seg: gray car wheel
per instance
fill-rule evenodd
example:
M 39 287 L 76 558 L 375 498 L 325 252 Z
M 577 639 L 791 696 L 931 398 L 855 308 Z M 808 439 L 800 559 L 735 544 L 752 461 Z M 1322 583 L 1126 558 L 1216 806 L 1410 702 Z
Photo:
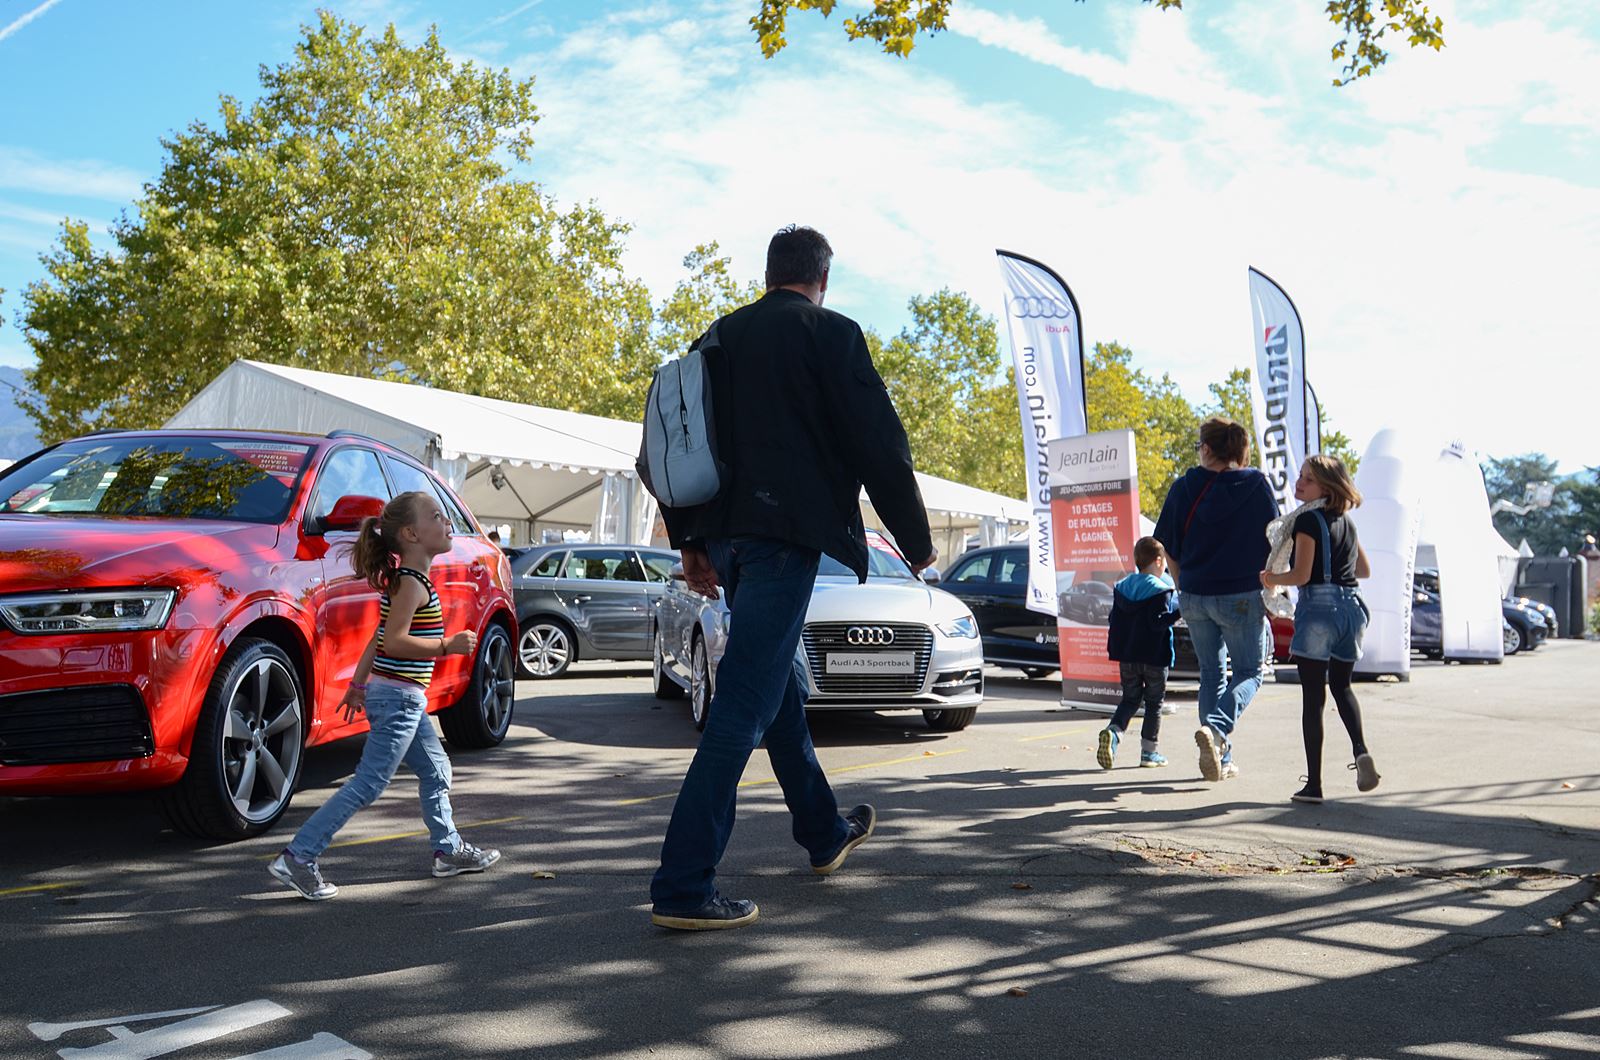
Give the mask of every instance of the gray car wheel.
M 517 656 L 520 670 L 527 678 L 546 679 L 560 677 L 567 671 L 575 655 L 573 634 L 565 624 L 551 618 L 534 618 L 526 624 L 519 639 Z
M 1520 628 L 1515 623 L 1509 623 L 1503 626 L 1503 654 L 1508 656 L 1516 654 L 1523 650 L 1525 646 L 1525 638 Z
M 691 686 L 690 690 L 691 716 L 697 731 L 703 731 L 707 724 L 711 702 L 714 692 L 714 680 L 709 667 L 709 658 L 704 637 L 696 633 L 691 653 Z

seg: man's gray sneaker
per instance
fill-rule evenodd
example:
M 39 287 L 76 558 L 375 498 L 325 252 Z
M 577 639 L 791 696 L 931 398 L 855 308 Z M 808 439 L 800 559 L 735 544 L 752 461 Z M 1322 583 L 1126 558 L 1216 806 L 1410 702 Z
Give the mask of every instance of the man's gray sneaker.
M 445 878 L 465 873 L 481 872 L 496 863 L 502 855 L 497 849 L 482 849 L 464 841 L 453 854 L 435 850 L 432 872 L 433 877 Z
M 338 888 L 322 878 L 318 864 L 314 862 L 301 862 L 286 851 L 279 854 L 267 868 L 271 875 L 300 894 L 305 899 L 315 901 L 330 899 L 337 893 Z

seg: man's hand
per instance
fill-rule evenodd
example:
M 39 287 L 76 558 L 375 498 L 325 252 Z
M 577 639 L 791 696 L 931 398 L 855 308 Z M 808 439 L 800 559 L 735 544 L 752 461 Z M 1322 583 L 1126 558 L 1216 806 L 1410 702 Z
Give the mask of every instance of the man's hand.
M 705 550 L 694 546 L 685 546 L 681 551 L 686 584 L 692 590 L 713 600 L 719 599 L 719 581 L 715 570 Z
M 911 568 L 914 575 L 920 576 L 923 571 L 932 566 L 937 562 L 939 555 L 937 548 L 934 547 L 927 558 L 919 562 L 911 563 Z
M 364 711 L 365 695 L 365 688 L 348 687 L 340 705 L 346 723 L 354 722 L 356 716 Z

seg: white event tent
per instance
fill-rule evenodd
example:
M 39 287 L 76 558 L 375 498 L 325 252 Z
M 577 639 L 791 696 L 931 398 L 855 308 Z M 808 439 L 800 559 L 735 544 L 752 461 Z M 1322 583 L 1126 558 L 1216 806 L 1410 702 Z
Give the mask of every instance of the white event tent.
M 230 365 L 167 422 L 168 427 L 286 430 L 322 435 L 345 429 L 398 447 L 442 474 L 484 524 L 510 524 L 521 529 L 515 540 L 538 542 L 545 531 L 587 530 L 595 540 L 647 543 L 659 533 L 654 502 L 638 481 L 633 466 L 640 444 L 639 424 L 396 382 L 241 360 Z M 984 543 L 1004 541 L 1011 526 L 1027 521 L 1026 503 L 921 473 L 917 476 L 942 558 L 958 554 L 967 535 L 976 531 Z M 864 498 L 863 511 L 867 524 L 883 528 Z

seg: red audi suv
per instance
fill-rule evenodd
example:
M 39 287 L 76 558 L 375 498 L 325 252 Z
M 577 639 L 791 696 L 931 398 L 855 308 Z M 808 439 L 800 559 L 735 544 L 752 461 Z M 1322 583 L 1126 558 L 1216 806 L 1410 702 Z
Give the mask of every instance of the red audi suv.
M 286 810 L 297 785 L 306 748 L 366 730 L 364 715 L 347 724 L 337 707 L 378 620 L 377 594 L 350 569 L 349 549 L 361 520 L 394 494 L 417 489 L 434 494 L 454 525 L 452 551 L 437 558 L 432 574 L 451 630 L 471 628 L 480 636 L 475 656 L 439 659 L 428 697 L 448 740 L 457 747 L 486 748 L 503 740 L 512 717 L 515 626 L 508 563 L 445 483 L 397 449 L 345 431 L 322 437 L 286 433 L 157 430 L 100 433 L 60 443 L 0 472 L 0 795 L 73 794 L 156 788 L 172 825 L 188 834 L 227 839 L 265 832 Z

